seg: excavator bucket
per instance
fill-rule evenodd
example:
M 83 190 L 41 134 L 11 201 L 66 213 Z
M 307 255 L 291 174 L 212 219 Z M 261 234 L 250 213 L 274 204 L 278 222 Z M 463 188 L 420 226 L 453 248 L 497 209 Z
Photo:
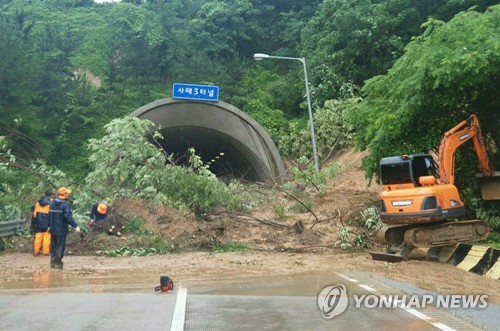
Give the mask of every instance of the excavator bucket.
M 382 261 L 393 263 L 408 260 L 408 258 L 399 254 L 388 253 L 386 252 L 381 252 L 369 251 L 369 253 L 372 257 L 373 260 Z
M 491 177 L 486 177 L 481 174 L 477 174 L 476 176 L 479 180 L 481 195 L 483 200 L 500 200 L 500 171 L 495 171 L 497 172 L 493 172 Z

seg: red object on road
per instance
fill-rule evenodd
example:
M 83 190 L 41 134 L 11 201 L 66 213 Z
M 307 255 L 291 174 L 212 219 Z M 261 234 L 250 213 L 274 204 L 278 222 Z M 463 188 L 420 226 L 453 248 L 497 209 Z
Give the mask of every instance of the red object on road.
M 161 276 L 160 279 L 160 286 L 155 287 L 155 291 L 158 292 L 166 292 L 173 291 L 174 287 L 174 284 L 172 280 L 167 276 Z

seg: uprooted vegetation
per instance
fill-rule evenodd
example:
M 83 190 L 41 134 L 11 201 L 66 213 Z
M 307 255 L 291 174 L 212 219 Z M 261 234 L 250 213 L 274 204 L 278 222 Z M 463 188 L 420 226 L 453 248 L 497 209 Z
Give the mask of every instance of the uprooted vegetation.
M 86 233 L 83 237 L 72 233 L 68 239 L 68 254 L 120 256 L 125 255 L 145 255 L 198 250 L 223 250 L 256 249 L 286 251 L 320 250 L 339 247 L 347 249 L 361 249 L 372 245 L 371 227 L 364 227 L 365 210 L 376 203 L 377 193 L 366 189 L 366 181 L 359 167 L 361 157 L 350 151 L 347 156 L 328 163 L 319 172 L 305 159 L 290 165 L 288 174 L 281 184 L 249 184 L 236 180 L 224 182 L 214 176 L 193 150 L 189 150 L 189 163 L 181 168 L 160 147 L 150 143 L 142 133 L 151 125 L 150 121 L 129 118 L 115 120 L 106 126 L 108 134 L 99 140 L 91 140 L 89 145 L 93 153 L 90 159 L 96 163 L 96 169 L 88 174 L 83 184 L 74 182 L 73 207 L 75 218 Z M 33 170 L 41 181 L 34 191 L 49 186 L 63 186 L 71 180 L 61 171 L 42 164 Z M 103 198 L 112 204 L 111 213 L 107 220 L 91 229 L 87 227 L 87 208 L 94 200 Z M 10 250 L 30 252 L 31 235 L 25 231 L 7 245 Z M 154 133 L 153 140 L 161 137 Z
M 188 208 L 176 208 L 151 202 L 144 199 L 125 199 L 113 201 L 109 218 L 91 230 L 83 224 L 85 236 L 81 237 L 72 232 L 68 239 L 67 254 L 80 255 L 137 256 L 196 251 L 209 251 L 220 252 L 251 249 L 256 250 L 303 252 L 322 252 L 326 250 L 337 249 L 359 250 L 376 245 L 374 238 L 378 221 L 375 205 L 378 199 L 375 187 L 368 191 L 362 171 L 358 167 L 345 164 L 341 167 L 335 164 L 335 174 L 324 178 L 324 183 L 315 182 L 307 184 L 312 179 L 307 176 L 309 170 L 301 171 L 302 179 L 288 182 L 278 187 L 270 187 L 251 185 L 245 186 L 247 196 L 259 196 L 258 202 L 251 211 L 241 211 L 224 208 L 215 208 L 206 213 L 200 218 Z M 31 238 L 25 231 L 23 236 L 13 237 L 9 247 L 10 251 L 31 252 Z M 347 151 L 338 158 L 341 162 L 346 162 L 342 158 L 353 158 L 353 151 Z
M 365 210 L 376 201 L 376 193 L 365 191 L 336 190 L 322 196 L 314 206 L 314 215 L 310 212 L 287 211 L 285 215 L 277 215 L 271 203 L 264 205 L 257 211 L 250 213 L 244 213 L 226 210 L 212 211 L 202 219 L 198 219 L 191 213 L 166 206 L 156 205 L 149 205 L 143 200 L 124 200 L 115 202 L 109 218 L 93 229 L 85 228 L 83 237 L 73 232 L 69 235 L 66 254 L 79 255 L 130 256 L 137 256 L 194 251 L 210 251 L 221 252 L 247 249 L 302 252 L 321 251 L 340 248 L 347 249 L 360 249 L 372 246 L 372 230 L 355 221 L 363 217 Z M 31 252 L 32 235 L 25 232 L 10 239 L 9 251 Z M 295 202 L 291 200 L 284 201 L 284 195 L 277 200 L 286 209 L 288 205 L 293 206 Z

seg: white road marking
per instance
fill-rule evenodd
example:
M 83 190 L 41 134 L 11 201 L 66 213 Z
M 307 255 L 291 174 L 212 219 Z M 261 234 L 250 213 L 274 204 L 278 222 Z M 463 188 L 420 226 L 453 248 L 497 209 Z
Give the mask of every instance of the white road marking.
M 341 277 L 346 279 L 351 282 L 368 291 L 376 294 L 381 293 L 369 285 L 364 284 L 354 278 L 351 278 L 343 274 L 337 273 L 337 275 L 341 276 Z
M 175 306 L 170 331 L 183 331 L 185 322 L 186 303 L 187 297 L 187 288 L 179 288 L 177 294 Z
M 397 302 L 396 305 L 399 308 L 430 324 L 439 329 L 445 331 L 455 331 L 455 329 L 451 328 L 444 324 L 436 321 L 432 318 L 414 309 L 406 307 L 404 303 Z M 383 294 L 377 290 L 372 286 L 365 284 L 361 282 L 356 279 L 348 277 L 348 276 L 343 274 L 337 273 L 337 275 L 345 279 L 366 290 L 379 296 Z

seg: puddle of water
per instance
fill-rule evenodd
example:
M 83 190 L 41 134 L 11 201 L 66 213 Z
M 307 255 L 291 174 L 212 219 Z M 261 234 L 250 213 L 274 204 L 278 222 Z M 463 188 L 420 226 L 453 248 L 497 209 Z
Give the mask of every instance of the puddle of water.
M 159 283 L 160 275 L 157 270 L 123 270 L 92 271 L 84 269 L 47 269 L 32 272 L 24 271 L 13 271 L 5 277 L 0 280 L 0 293 L 23 292 L 81 292 L 92 293 L 115 292 L 152 292 Z M 176 287 L 188 287 L 190 292 L 197 293 L 236 295 L 279 296 L 316 296 L 322 288 L 339 282 L 338 277 L 330 272 L 310 272 L 301 274 L 281 276 L 261 276 L 219 277 L 212 275 L 209 279 L 202 276 L 188 277 L 180 279 L 172 277 Z
M 243 283 L 230 285 L 224 284 L 214 285 L 204 288 L 203 287 L 190 289 L 190 293 L 224 295 L 243 295 L 266 296 L 300 296 L 307 297 L 316 296 L 324 287 L 336 284 L 344 281 L 335 274 L 331 272 L 310 272 L 284 277 L 252 277 L 251 282 L 246 281 Z
M 142 274 L 134 274 L 125 270 L 115 271 L 100 272 L 92 274 L 81 274 L 82 271 L 50 269 L 46 271 L 26 272 L 19 272 L 13 273 L 0 280 L 0 293 L 24 291 L 37 292 L 86 292 L 91 293 L 114 292 L 145 292 L 154 291 L 154 286 L 158 285 L 159 281 L 159 277 L 155 276 L 146 277 Z

